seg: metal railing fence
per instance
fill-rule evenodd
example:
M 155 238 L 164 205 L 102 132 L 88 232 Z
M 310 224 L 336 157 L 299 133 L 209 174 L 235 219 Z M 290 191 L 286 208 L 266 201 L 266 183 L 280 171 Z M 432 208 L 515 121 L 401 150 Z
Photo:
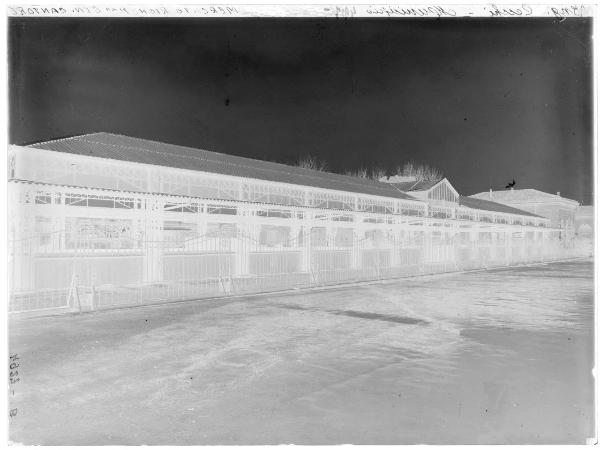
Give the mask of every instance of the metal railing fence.
M 13 312 L 52 309 L 68 311 L 80 311 L 183 300 L 323 286 L 342 283 L 506 266 L 555 260 L 578 256 L 583 252 L 577 247 L 567 248 L 558 240 L 533 240 L 527 239 L 477 240 L 461 239 L 460 233 L 455 234 L 420 231 L 407 233 L 358 233 L 354 230 L 336 234 L 311 227 L 282 237 L 272 230 L 269 238 L 259 234 L 245 234 L 239 231 L 222 236 L 188 233 L 184 238 L 160 240 L 138 239 L 108 249 L 91 238 L 72 240 L 69 249 L 52 237 L 64 236 L 64 231 L 36 235 L 9 242 L 9 311 Z

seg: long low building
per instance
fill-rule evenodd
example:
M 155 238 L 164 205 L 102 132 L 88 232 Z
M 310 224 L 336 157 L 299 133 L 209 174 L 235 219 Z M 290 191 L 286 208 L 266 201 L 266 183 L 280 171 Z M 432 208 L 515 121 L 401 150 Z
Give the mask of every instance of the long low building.
M 106 133 L 96 133 L 22 146 L 9 146 L 10 311 L 26 311 L 49 308 L 89 309 L 276 290 L 518 264 L 566 257 L 558 228 L 553 228 L 548 218 L 491 201 L 461 196 L 446 179 L 435 182 L 386 183 Z

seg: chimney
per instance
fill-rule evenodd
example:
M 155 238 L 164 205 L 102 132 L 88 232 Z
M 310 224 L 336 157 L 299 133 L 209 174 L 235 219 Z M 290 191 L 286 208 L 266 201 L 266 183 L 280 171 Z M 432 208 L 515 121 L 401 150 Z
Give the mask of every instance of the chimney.
M 491 187 L 489 190 L 489 195 L 490 201 L 493 197 L 493 192 Z
M 560 196 L 560 192 L 559 190 L 556 194 L 559 198 Z

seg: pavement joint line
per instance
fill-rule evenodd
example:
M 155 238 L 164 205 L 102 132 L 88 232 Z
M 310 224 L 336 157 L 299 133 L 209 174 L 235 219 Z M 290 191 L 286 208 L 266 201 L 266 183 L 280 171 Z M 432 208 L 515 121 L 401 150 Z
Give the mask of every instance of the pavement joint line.
M 406 280 L 440 278 L 463 274 L 485 272 L 496 270 L 509 270 L 517 268 L 541 266 L 549 264 L 589 259 L 589 257 L 576 257 L 557 260 L 518 264 L 510 266 L 498 266 L 459 271 L 449 271 L 431 274 L 417 274 L 373 280 L 357 281 L 320 286 L 251 293 L 187 299 L 148 304 L 139 304 L 100 309 L 89 311 L 76 311 L 63 313 L 24 316 L 29 312 L 9 312 L 9 319 L 21 321 L 59 317 L 74 317 L 87 316 L 95 314 L 146 308 L 163 308 L 200 302 L 223 300 L 231 300 L 262 297 L 277 294 L 316 293 L 325 291 L 378 284 L 387 284 L 401 280 Z

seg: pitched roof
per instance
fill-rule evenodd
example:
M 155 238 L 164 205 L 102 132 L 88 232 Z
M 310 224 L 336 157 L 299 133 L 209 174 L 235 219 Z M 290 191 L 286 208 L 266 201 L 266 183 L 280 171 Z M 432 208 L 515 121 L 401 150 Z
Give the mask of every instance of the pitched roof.
M 194 170 L 227 175 L 320 188 L 401 199 L 418 200 L 389 184 L 376 181 L 314 170 L 198 149 L 109 133 L 100 132 L 27 145 L 29 147 L 67 153 L 175 168 Z
M 472 197 L 460 196 L 459 199 L 459 205 L 474 209 L 496 212 L 507 213 L 525 216 L 538 217 L 542 217 L 532 213 L 515 208 L 502 204 L 490 201 Z
M 506 203 L 516 202 L 523 203 L 535 203 L 540 201 L 557 200 L 575 204 L 579 202 L 562 196 L 545 192 L 535 189 L 527 188 L 525 189 L 514 189 L 498 190 L 490 192 L 486 191 L 471 195 L 470 197 Z
M 422 180 L 420 181 L 409 181 L 403 182 L 389 183 L 395 186 L 399 189 L 406 192 L 415 191 L 426 191 L 430 189 L 436 185 L 443 180 L 431 181 Z

